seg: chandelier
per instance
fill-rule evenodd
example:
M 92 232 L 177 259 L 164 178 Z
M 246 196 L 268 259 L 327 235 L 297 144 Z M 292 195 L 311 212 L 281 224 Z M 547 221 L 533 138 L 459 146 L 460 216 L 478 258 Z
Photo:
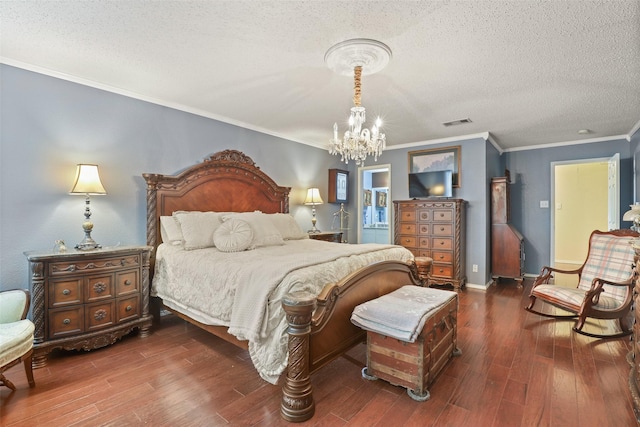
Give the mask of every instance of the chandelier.
M 378 118 L 371 130 L 362 128 L 366 118 L 365 108 L 361 104 L 361 74 L 372 74 L 385 67 L 391 56 L 391 51 L 388 46 L 378 41 L 367 39 L 352 39 L 337 44 L 330 48 L 325 55 L 325 61 L 330 69 L 340 74 L 354 76 L 354 94 L 353 99 L 354 105 L 351 109 L 349 120 L 349 127 L 341 140 L 338 135 L 338 125 L 334 122 L 333 131 L 333 137 L 330 141 L 329 153 L 333 155 L 340 154 L 344 162 L 348 164 L 349 160 L 354 160 L 357 166 L 363 165 L 368 156 L 373 156 L 376 161 L 386 147 L 386 139 L 385 134 L 381 132 L 382 121 Z

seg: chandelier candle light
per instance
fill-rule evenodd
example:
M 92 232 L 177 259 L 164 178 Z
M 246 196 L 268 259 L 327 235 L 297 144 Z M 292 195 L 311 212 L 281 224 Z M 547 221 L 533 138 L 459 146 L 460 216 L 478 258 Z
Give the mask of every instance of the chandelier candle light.
M 391 51 L 389 47 L 378 41 L 367 39 L 352 39 L 337 44 L 330 48 L 325 55 L 325 61 L 328 67 L 335 72 L 344 75 L 354 75 L 354 107 L 352 107 L 348 122 L 349 127 L 341 140 L 338 135 L 338 125 L 334 122 L 333 131 L 333 137 L 330 141 L 329 153 L 333 155 L 340 154 L 344 162 L 348 164 L 349 160 L 354 160 L 357 166 L 361 166 L 369 155 L 374 156 L 375 162 L 386 147 L 386 139 L 385 134 L 381 132 L 382 120 L 378 118 L 371 130 L 362 127 L 366 119 L 365 109 L 361 104 L 361 76 L 377 72 L 386 66 L 391 56 Z

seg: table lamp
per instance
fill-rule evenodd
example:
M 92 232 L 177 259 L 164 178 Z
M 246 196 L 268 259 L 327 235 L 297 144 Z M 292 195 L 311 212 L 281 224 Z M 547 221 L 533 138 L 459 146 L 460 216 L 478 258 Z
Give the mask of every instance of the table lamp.
M 318 188 L 309 188 L 304 202 L 305 205 L 312 205 L 312 229 L 307 232 L 312 233 L 320 233 L 316 226 L 317 219 L 316 218 L 316 210 L 315 206 L 323 203 L 320 193 Z
M 102 246 L 95 242 L 91 236 L 91 232 L 93 228 L 93 224 L 90 220 L 91 215 L 90 206 L 90 195 L 105 195 L 106 191 L 101 183 L 98 171 L 98 166 L 91 164 L 78 164 L 74 183 L 70 193 L 76 195 L 85 195 L 85 213 L 84 211 L 85 220 L 82 225 L 85 235 L 84 239 L 74 247 L 79 250 L 88 250 L 100 248 Z

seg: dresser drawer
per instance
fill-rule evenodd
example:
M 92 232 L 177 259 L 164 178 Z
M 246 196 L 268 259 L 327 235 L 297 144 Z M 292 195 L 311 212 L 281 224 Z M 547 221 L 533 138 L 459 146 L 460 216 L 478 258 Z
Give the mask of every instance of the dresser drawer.
M 81 305 L 70 308 L 50 310 L 48 318 L 49 322 L 49 338 L 55 338 L 69 335 L 78 334 L 84 332 L 84 306 Z
M 416 218 L 416 211 L 414 210 L 405 210 L 407 211 L 402 211 L 400 217 L 400 221 L 413 222 L 415 222 Z
M 121 272 L 116 274 L 117 296 L 121 296 L 125 295 L 139 292 L 139 283 L 138 270 L 129 270 L 131 271 Z
M 120 322 L 131 320 L 139 317 L 139 307 L 140 303 L 139 296 L 136 295 L 128 298 L 118 299 L 117 304 L 117 310 L 118 316 L 117 321 Z
M 85 302 L 93 302 L 101 300 L 110 299 L 114 298 L 113 274 L 101 276 L 92 276 L 88 278 L 85 290 Z
M 422 222 L 425 221 L 430 221 L 432 216 L 432 212 L 429 210 L 421 210 L 419 211 L 418 212 L 418 220 Z
M 115 270 L 125 267 L 138 267 L 140 264 L 140 259 L 138 255 L 124 255 L 117 257 L 99 257 L 95 258 L 70 260 L 66 261 L 52 262 L 48 264 L 49 268 L 49 275 L 54 276 L 68 275 L 75 273 L 90 273 Z
M 453 217 L 453 212 L 454 211 L 446 209 L 448 210 L 434 210 L 433 215 L 433 221 L 443 221 L 448 222 L 452 221 Z
M 453 270 L 451 266 L 443 265 L 439 265 L 434 263 L 432 266 L 431 273 L 434 276 L 436 276 L 448 278 L 452 278 L 453 276 Z
M 115 300 L 111 300 L 105 302 L 87 305 L 85 312 L 86 316 L 85 318 L 86 330 L 89 331 L 103 328 L 115 324 Z
M 439 249 L 450 250 L 452 249 L 452 239 L 450 238 L 434 238 L 433 240 L 433 244 L 432 248 L 435 250 Z
M 433 251 L 433 255 L 432 257 L 434 261 L 434 262 L 441 263 L 451 264 L 453 260 L 453 256 L 452 252 Z
M 398 234 L 407 234 L 411 235 L 416 234 L 416 224 L 414 223 L 409 223 L 401 222 L 400 225 L 400 233 Z
M 427 224 L 419 224 L 418 227 L 418 234 L 423 235 L 430 235 L 430 226 Z
M 430 243 L 430 238 L 426 237 L 420 237 L 418 241 L 418 247 L 422 249 L 429 248 L 431 247 Z
M 437 236 L 451 236 L 453 233 L 453 225 L 451 224 L 434 224 L 433 227 L 433 234 Z
M 83 279 L 79 277 L 77 278 L 52 280 L 49 287 L 49 300 L 48 307 L 52 308 L 69 305 L 83 303 L 82 287 Z
M 417 246 L 416 241 L 416 237 L 412 236 L 399 236 L 399 240 L 398 244 L 399 244 L 406 247 L 415 247 Z

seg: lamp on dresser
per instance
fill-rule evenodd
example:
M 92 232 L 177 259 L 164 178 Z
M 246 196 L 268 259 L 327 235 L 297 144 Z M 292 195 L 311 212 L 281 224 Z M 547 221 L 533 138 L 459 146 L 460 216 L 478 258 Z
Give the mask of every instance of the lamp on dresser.
M 305 199 L 303 204 L 312 206 L 312 228 L 307 232 L 312 233 L 319 233 L 320 231 L 316 226 L 317 219 L 316 218 L 316 205 L 323 204 L 323 200 L 322 199 L 318 188 L 309 188 Z
M 91 232 L 93 228 L 93 224 L 90 220 L 91 215 L 90 206 L 90 195 L 103 195 L 107 193 L 101 182 L 98 170 L 98 166 L 93 164 L 77 164 L 76 176 L 70 194 L 79 195 L 85 195 L 85 213 L 84 211 L 85 220 L 82 225 L 85 235 L 84 239 L 74 247 L 79 250 L 87 250 L 96 249 L 101 247 L 91 236 Z

